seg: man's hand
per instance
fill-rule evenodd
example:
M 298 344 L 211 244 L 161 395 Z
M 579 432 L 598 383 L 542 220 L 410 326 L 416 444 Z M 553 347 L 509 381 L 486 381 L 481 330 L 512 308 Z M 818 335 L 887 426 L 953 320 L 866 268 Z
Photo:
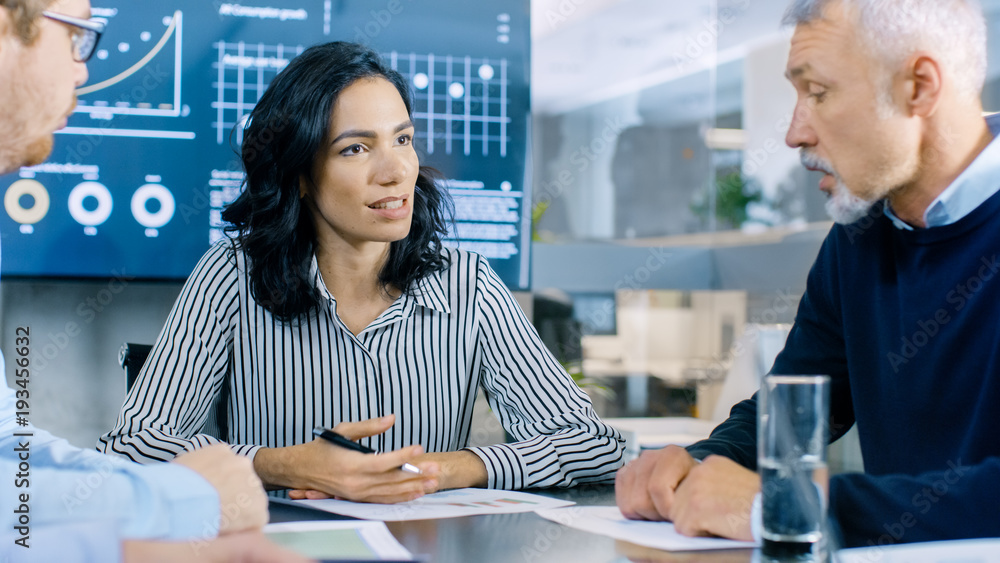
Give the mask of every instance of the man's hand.
M 751 510 L 754 497 L 761 490 L 761 483 L 758 475 L 727 458 L 719 456 L 710 456 L 691 470 L 675 492 L 669 516 L 679 533 L 689 536 L 719 536 L 737 540 L 752 541 Z
M 625 517 L 630 519 L 659 521 L 668 520 L 675 502 L 675 491 L 688 474 L 697 463 L 683 447 L 668 446 L 660 450 L 645 452 L 617 472 L 615 484 L 617 505 Z
M 295 489 L 288 494 L 292 498 L 327 498 L 332 497 L 362 502 L 393 503 L 413 500 L 438 489 L 439 466 L 435 462 L 418 460 L 424 449 L 418 445 L 379 454 L 365 454 L 342 448 L 320 438 L 304 444 L 282 448 L 261 448 L 254 459 L 254 467 L 265 483 Z M 351 440 L 381 434 L 393 425 L 394 415 L 352 423 L 346 422 L 336 426 L 333 430 Z M 405 463 L 412 463 L 421 469 L 423 475 L 415 475 L 398 469 Z
M 221 515 L 219 534 L 260 529 L 268 522 L 268 501 L 260 480 L 255 473 L 251 461 L 247 458 L 234 454 L 227 445 L 219 444 L 189 452 L 176 457 L 173 462 L 193 470 L 198 473 L 210 483 L 219 494 Z

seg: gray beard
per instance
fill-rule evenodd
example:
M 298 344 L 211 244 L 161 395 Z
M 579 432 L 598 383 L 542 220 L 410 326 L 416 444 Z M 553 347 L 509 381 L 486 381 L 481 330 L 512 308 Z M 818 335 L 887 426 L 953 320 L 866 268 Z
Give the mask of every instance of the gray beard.
M 847 225 L 856 222 L 867 215 L 876 202 L 870 202 L 857 197 L 850 193 L 846 186 L 838 180 L 833 194 L 826 202 L 825 209 L 834 222 L 843 225 Z

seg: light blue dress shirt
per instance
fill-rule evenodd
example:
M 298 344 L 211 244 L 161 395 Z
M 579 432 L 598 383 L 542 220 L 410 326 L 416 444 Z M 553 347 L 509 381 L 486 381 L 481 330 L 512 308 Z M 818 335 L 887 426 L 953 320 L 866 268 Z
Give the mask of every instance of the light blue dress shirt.
M 28 493 L 29 545 L 38 546 L 53 540 L 65 547 L 67 558 L 74 550 L 71 545 L 87 545 L 89 553 L 97 549 L 92 525 L 81 528 L 81 524 L 103 523 L 104 533 L 97 536 L 111 538 L 105 545 L 105 556 L 79 561 L 118 561 L 121 539 L 148 539 L 189 540 L 216 536 L 220 515 L 218 494 L 208 482 L 194 471 L 176 464 L 141 465 L 93 451 L 76 448 L 64 440 L 31 426 L 22 427 L 17 424 L 15 391 L 3 381 L 0 391 L 0 493 L 4 509 L 0 513 L 0 554 L 8 553 L 8 547 L 25 552 L 11 551 L 12 561 L 35 560 L 26 558 L 31 550 L 15 545 L 19 514 L 13 511 L 21 504 L 19 495 Z M 28 488 L 16 487 L 24 445 L 28 448 Z M 77 530 L 86 530 L 87 537 L 73 537 Z
M 114 532 L 115 528 L 113 524 L 105 521 L 87 521 L 73 524 L 33 528 L 31 534 L 31 547 L 27 549 L 5 542 L 0 551 L 0 563 L 121 563 L 121 541 Z
M 8 387 L 5 375 L 0 375 L 0 531 L 0 562 L 43 561 L 111 563 L 120 561 L 121 541 L 127 539 L 194 540 L 217 535 L 220 519 L 219 497 L 214 487 L 196 472 L 177 464 L 139 465 L 123 459 L 75 447 L 43 430 L 18 424 L 17 403 L 18 398 L 27 399 L 30 413 L 34 408 L 29 375 L 26 394 L 15 382 L 15 389 Z M 28 549 L 15 544 L 19 536 L 21 494 L 27 494 Z M 0 374 L 5 373 L 3 356 L 0 352 Z M 24 487 L 18 486 L 23 478 L 27 480 Z M 27 463 L 27 471 L 22 471 L 22 462 Z
M 955 223 L 967 215 L 1000 190 L 1000 180 L 993 172 L 994 163 L 1000 161 L 1000 143 L 997 138 L 1000 128 L 1000 114 L 987 117 L 987 124 L 995 138 L 972 163 L 929 205 L 924 214 L 924 222 L 927 228 L 937 227 Z M 885 207 L 886 215 L 897 229 L 914 231 L 914 228 L 897 217 L 887 203 Z

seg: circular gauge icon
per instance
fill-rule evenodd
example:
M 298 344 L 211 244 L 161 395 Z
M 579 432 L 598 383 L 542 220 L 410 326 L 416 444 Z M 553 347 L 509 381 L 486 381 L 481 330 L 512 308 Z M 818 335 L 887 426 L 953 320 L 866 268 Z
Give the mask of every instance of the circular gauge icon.
M 23 225 L 33 225 L 46 216 L 50 206 L 50 197 L 44 186 L 38 181 L 31 179 L 21 179 L 10 185 L 4 197 L 4 206 L 9 216 L 16 222 Z M 34 200 L 29 208 L 22 205 L 22 197 L 28 195 Z
M 157 184 L 147 184 L 140 187 L 134 194 L 131 200 L 131 211 L 137 222 L 146 228 L 155 229 L 161 228 L 171 220 L 175 211 L 175 201 L 170 191 L 164 186 Z M 155 200 L 159 205 L 159 209 L 154 212 L 149 211 L 147 205 L 150 200 Z
M 86 227 L 95 227 L 102 224 L 110 217 L 113 207 L 113 201 L 111 193 L 104 185 L 97 182 L 83 182 L 74 187 L 69 196 L 68 205 L 71 216 L 80 224 Z M 85 204 L 90 197 L 97 202 L 96 208 L 89 210 Z

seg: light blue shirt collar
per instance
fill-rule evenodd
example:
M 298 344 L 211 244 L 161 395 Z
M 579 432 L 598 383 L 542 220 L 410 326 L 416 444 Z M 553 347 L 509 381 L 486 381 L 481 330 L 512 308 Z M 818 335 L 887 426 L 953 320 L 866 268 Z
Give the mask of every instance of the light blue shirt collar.
M 1000 180 L 997 176 L 996 167 L 1000 160 L 1000 142 L 997 137 L 1000 132 L 1000 115 L 987 117 L 987 122 L 994 139 L 970 165 L 929 205 L 924 214 L 924 222 L 927 228 L 937 227 L 952 224 L 962 219 L 1000 190 Z M 886 215 L 897 229 L 913 231 L 914 227 L 904 222 L 895 215 L 886 200 L 885 211 Z

